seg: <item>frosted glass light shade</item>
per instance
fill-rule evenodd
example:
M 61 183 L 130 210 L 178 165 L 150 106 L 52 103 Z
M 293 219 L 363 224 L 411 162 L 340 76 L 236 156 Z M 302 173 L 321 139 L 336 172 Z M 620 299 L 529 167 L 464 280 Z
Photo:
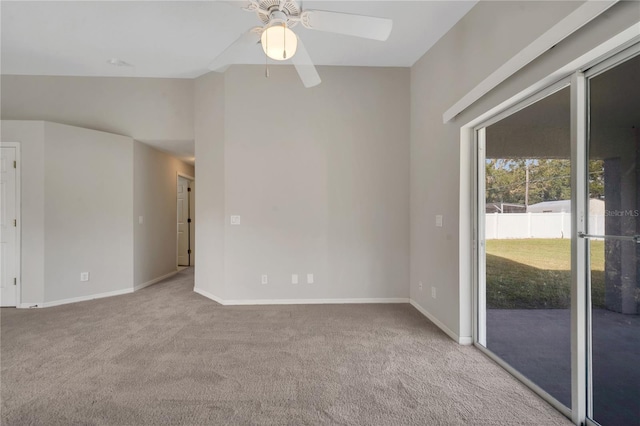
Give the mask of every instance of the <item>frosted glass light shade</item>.
M 295 55 L 297 48 L 297 37 L 295 33 L 284 25 L 279 23 L 271 26 L 264 30 L 261 36 L 261 42 L 264 53 L 270 58 L 274 60 L 281 61 L 289 59 Z

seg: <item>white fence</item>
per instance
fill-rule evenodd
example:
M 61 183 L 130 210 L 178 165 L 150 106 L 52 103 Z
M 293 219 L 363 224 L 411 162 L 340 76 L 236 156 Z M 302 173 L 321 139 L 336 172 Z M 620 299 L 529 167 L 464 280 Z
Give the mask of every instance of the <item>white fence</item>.
M 523 239 L 528 238 L 571 239 L 571 214 L 563 212 L 560 213 L 487 213 L 485 220 L 485 239 Z M 604 235 L 604 215 L 589 215 L 589 233 L 596 235 Z

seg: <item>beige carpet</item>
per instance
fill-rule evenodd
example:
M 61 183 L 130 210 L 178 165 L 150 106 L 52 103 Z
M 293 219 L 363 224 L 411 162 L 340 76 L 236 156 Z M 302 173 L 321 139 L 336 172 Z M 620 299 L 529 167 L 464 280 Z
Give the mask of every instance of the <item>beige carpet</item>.
M 101 424 L 122 425 L 221 424 L 452 425 L 564 425 L 570 422 L 474 348 L 458 346 L 408 304 L 370 305 L 333 305 L 225 307 L 192 292 L 194 274 L 188 268 L 173 278 L 133 294 L 51 308 L 27 310 L 1 309 L 1 392 L 3 425 L 52 425 Z

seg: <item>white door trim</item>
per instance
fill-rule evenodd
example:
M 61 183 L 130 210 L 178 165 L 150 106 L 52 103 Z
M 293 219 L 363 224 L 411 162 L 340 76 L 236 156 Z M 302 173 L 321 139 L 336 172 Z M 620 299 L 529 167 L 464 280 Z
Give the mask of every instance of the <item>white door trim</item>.
M 188 180 L 192 183 L 195 181 L 195 177 L 179 171 L 176 171 L 176 189 L 179 184 L 181 177 Z M 179 243 L 176 231 L 176 238 L 175 242 L 176 250 L 176 272 L 180 266 L 179 263 Z M 191 224 L 187 227 L 189 234 L 189 238 L 191 238 Z M 191 193 L 188 198 L 189 210 L 190 208 L 191 198 Z M 190 266 L 194 262 L 190 255 Z M 190 241 L 190 245 L 189 249 L 192 250 L 191 243 Z M 189 215 L 191 217 L 191 211 Z M 176 198 L 177 200 L 177 193 Z
M 186 179 L 191 181 L 195 181 L 195 179 L 194 177 L 181 172 L 176 172 L 176 182 L 178 181 L 178 177 L 182 177 Z
M 15 255 L 16 284 L 16 307 L 20 307 L 22 302 L 21 291 L 22 290 L 21 283 L 21 228 L 21 159 L 20 154 L 21 150 L 21 146 L 19 142 L 0 142 L 0 147 L 15 148 L 16 174 L 16 221 L 17 219 L 16 228 L 16 251 Z
M 476 266 L 476 273 L 475 277 L 476 281 L 474 302 L 475 314 L 475 324 L 474 328 L 475 332 L 475 341 L 486 348 L 486 260 L 485 209 L 486 199 L 480 194 L 485 194 L 485 189 L 484 167 L 486 159 L 485 149 L 486 137 L 486 128 L 477 129 L 476 136 L 477 162 L 476 161 L 475 177 L 477 186 L 476 190 L 478 195 L 475 205 L 476 217 L 476 234 L 474 235 L 476 252 L 475 256 Z
M 572 77 L 570 86 L 571 96 L 571 182 L 572 193 L 571 200 L 572 207 L 571 220 L 572 224 L 571 247 L 571 379 L 572 388 L 571 397 L 572 420 L 576 425 L 583 424 L 586 418 L 586 293 L 586 272 L 587 240 L 578 237 L 579 233 L 587 232 L 586 219 L 588 213 L 586 209 L 588 196 L 587 186 L 588 178 L 586 173 L 587 149 L 587 110 L 586 81 L 584 75 L 581 71 L 577 71 Z

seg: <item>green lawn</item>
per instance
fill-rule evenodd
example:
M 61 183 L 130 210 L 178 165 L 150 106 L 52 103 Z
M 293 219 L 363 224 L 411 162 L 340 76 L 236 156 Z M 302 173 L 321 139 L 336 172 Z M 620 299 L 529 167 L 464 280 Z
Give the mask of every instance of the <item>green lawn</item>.
M 487 253 L 486 262 L 487 284 L 486 288 L 487 307 L 491 309 L 505 309 L 568 308 L 570 304 L 570 240 L 558 239 L 511 239 L 507 240 L 488 240 L 486 249 Z M 604 241 L 591 241 L 592 299 L 594 307 L 604 307 Z

